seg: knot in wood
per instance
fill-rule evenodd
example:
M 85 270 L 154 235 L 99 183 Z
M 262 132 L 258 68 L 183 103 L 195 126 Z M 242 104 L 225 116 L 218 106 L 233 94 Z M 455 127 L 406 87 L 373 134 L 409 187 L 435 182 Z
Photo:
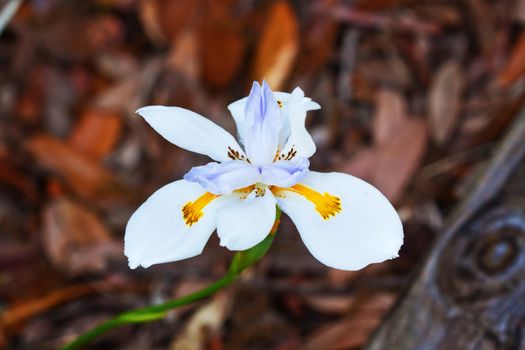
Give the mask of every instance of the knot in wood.
M 509 297 L 517 285 L 522 283 L 525 279 L 525 216 L 523 206 L 502 206 L 487 212 L 483 212 L 454 237 L 440 259 L 438 276 L 438 286 L 445 295 L 460 304 L 475 305 L 479 303 L 483 304 L 486 300 L 505 296 Z

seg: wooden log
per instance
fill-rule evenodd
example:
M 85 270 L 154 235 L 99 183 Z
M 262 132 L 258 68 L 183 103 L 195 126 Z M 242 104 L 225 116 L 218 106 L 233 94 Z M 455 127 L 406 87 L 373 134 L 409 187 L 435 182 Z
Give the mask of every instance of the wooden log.
M 370 340 L 365 350 L 393 350 L 422 349 L 428 350 L 525 349 L 525 108 L 519 115 L 493 156 L 484 172 L 479 176 L 469 194 L 453 213 L 447 222 L 446 228 L 438 238 L 422 266 L 415 275 L 415 279 L 396 305 L 393 311 Z

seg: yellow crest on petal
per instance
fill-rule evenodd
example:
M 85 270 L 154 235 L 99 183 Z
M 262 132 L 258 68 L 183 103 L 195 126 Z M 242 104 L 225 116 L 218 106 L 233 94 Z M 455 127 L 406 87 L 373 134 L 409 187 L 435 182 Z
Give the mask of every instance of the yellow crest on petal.
M 314 190 L 307 186 L 300 184 L 296 184 L 296 185 L 286 188 L 275 186 L 271 186 L 271 190 L 274 195 L 278 197 L 286 197 L 285 192 L 288 191 L 296 193 L 301 195 L 314 204 L 316 211 L 320 214 L 323 219 L 327 220 L 330 218 L 335 216 L 342 211 L 342 207 L 340 198 L 331 194 L 326 192 L 322 194 Z
M 213 194 L 209 192 L 207 192 L 202 195 L 196 200 L 192 202 L 189 202 L 183 206 L 182 210 L 182 214 L 186 225 L 191 226 L 199 221 L 204 214 L 203 209 L 214 199 L 220 196 L 220 195 Z

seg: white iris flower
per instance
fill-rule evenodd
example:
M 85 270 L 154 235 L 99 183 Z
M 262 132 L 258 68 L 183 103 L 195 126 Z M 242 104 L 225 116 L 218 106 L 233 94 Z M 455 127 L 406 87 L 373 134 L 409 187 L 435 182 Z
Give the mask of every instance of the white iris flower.
M 265 81 L 261 86 L 255 81 L 249 96 L 228 105 L 237 126 L 240 144 L 226 131 L 208 119 L 191 111 L 179 107 L 147 106 L 137 111 L 156 131 L 173 144 L 191 151 L 209 156 L 216 161 L 193 168 L 180 180 L 170 183 L 157 191 L 139 207 L 128 222 L 125 235 L 125 251 L 131 268 L 181 260 L 200 254 L 213 231 L 217 230 L 221 245 L 233 251 L 249 249 L 263 240 L 268 234 L 274 224 L 277 206 L 293 220 L 305 244 L 314 257 L 330 267 L 347 270 L 356 270 L 368 265 L 396 257 L 403 241 L 403 228 L 399 217 L 389 201 L 373 186 L 355 177 L 341 173 L 322 173 L 309 170 L 309 158 L 315 153 L 315 145 L 305 126 L 306 112 L 321 108 L 318 104 L 305 97 L 302 89 L 296 88 L 292 93 L 272 92 Z

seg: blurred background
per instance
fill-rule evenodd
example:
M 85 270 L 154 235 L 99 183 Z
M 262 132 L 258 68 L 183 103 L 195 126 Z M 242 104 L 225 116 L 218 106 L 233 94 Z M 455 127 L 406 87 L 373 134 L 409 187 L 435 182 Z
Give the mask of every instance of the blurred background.
M 525 95 L 525 0 L 356 0 L 352 1 L 114 0 L 71 1 L 59 0 L 5 0 L 0 3 L 4 16 L 8 7 L 19 7 L 0 35 L 0 349 L 54 349 L 103 320 L 125 310 L 161 302 L 203 287 L 223 275 L 233 253 L 219 247 L 215 234 L 201 256 L 185 261 L 130 271 L 123 253 L 124 228 L 130 215 L 154 190 L 181 177 L 191 167 L 209 161 L 169 144 L 133 112 L 139 107 L 152 104 L 181 106 L 199 112 L 235 134 L 235 125 L 225 106 L 246 95 L 253 80 L 267 79 L 273 90 L 290 91 L 298 85 L 323 108 L 309 113 L 306 123 L 318 146 L 310 167 L 319 171 L 344 171 L 373 183 L 394 203 L 403 220 L 406 236 L 399 258 L 355 272 L 336 271 L 323 266 L 309 254 L 291 222 L 285 217 L 269 254 L 234 285 L 211 299 L 173 312 L 164 321 L 116 329 L 90 347 L 99 349 L 360 349 L 389 312 L 442 229 L 445 218 L 464 197 L 467 182 L 491 153 L 516 115 Z

